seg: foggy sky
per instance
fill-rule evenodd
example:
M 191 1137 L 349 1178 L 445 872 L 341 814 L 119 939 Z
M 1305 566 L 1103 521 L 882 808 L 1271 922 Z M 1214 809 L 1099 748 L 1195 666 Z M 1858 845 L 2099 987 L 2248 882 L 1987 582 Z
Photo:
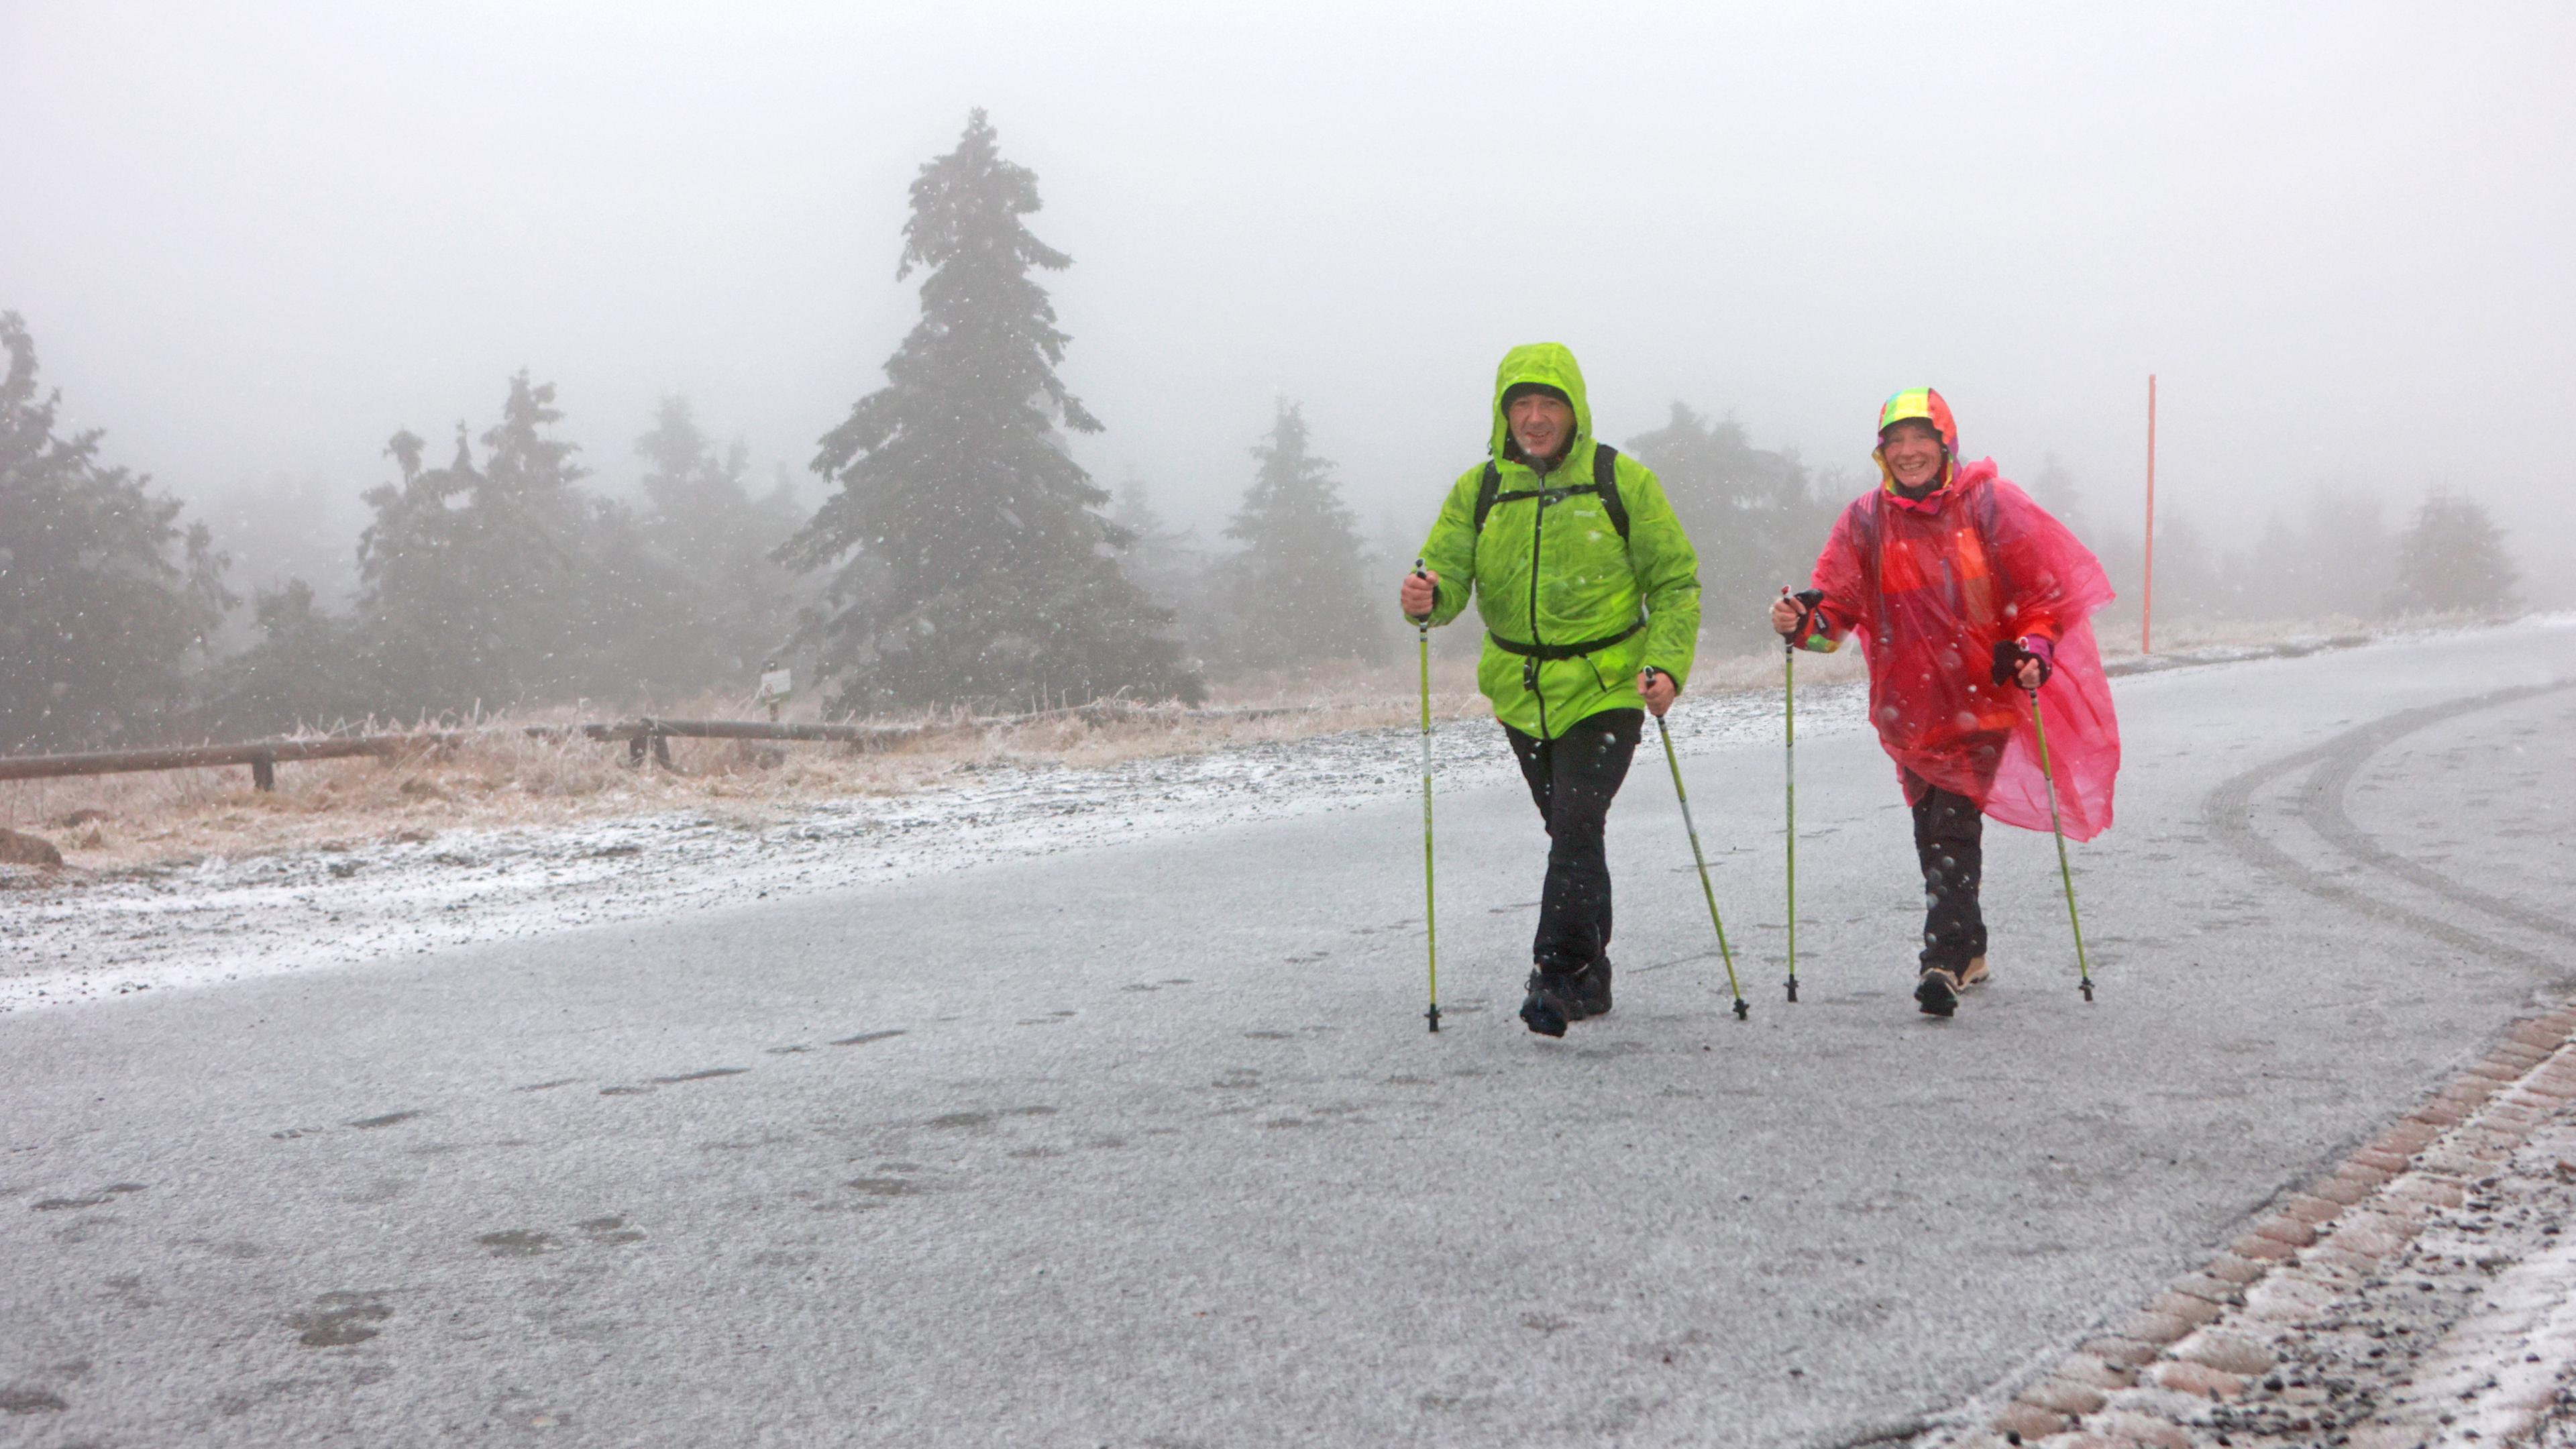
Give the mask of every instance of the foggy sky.
M 911 285 L 893 281 L 909 179 L 983 105 L 1047 199 L 1031 227 L 1077 263 L 1048 281 L 1073 342 L 1064 376 L 1109 428 L 1076 452 L 1105 484 L 1138 470 L 1168 514 L 1212 534 L 1244 488 L 1275 398 L 1296 397 L 1368 529 L 1390 511 L 1424 525 L 1441 488 L 1480 456 L 1492 365 L 1510 343 L 1552 338 L 1576 349 L 1610 440 L 1655 428 L 1678 398 L 1822 464 L 1864 467 L 1877 402 L 1902 386 L 1936 385 L 1959 411 L 1966 449 L 2027 478 L 2054 452 L 2082 484 L 2088 518 L 2137 526 L 2146 374 L 2162 375 L 2159 487 L 2216 540 L 2327 483 L 2378 490 L 2396 522 L 2436 482 L 2495 506 L 2527 566 L 2576 565 L 2576 511 L 2559 449 L 2575 394 L 2576 8 L 2558 5 L 1796 7 L 876 5 L 870 6 L 0 4 L 0 307 L 23 311 L 76 423 L 109 428 L 107 454 L 198 500 L 285 475 L 349 496 L 393 475 L 383 441 L 407 425 L 442 455 L 455 420 L 488 426 L 517 367 L 551 381 L 601 486 L 627 488 L 655 397 L 685 391 L 710 430 L 800 471 L 915 318 Z

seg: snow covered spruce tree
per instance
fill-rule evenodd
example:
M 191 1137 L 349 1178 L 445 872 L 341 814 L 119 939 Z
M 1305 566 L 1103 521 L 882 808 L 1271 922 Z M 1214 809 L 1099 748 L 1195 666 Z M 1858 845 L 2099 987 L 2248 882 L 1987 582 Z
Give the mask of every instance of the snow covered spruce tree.
M 888 385 L 857 401 L 846 421 L 823 437 L 813 468 L 839 488 L 779 552 L 799 570 L 834 567 L 822 613 L 811 627 L 844 709 L 972 700 L 993 704 L 1076 701 L 1111 695 L 1198 698 L 1201 690 L 1166 631 L 1171 619 L 1122 574 L 1113 552 L 1125 539 L 1100 511 L 1109 498 L 1067 454 L 1057 428 L 1094 433 L 1101 426 L 1054 374 L 1068 339 L 1032 269 L 1063 270 L 1071 259 L 1034 238 L 1019 218 L 1040 208 L 1035 174 L 999 156 L 994 129 L 978 108 L 955 150 L 924 165 L 913 184 L 898 281 L 923 268 L 920 321 L 886 363 Z
M 2503 535 L 2482 506 L 2474 500 L 2438 491 L 2427 500 L 2397 543 L 2396 577 L 2389 601 L 2390 612 L 2499 612 L 2516 607 L 2519 573 L 2504 545 Z
M 1233 616 L 1233 662 L 1247 672 L 1337 658 L 1375 664 L 1386 658 L 1388 619 L 1351 511 L 1341 501 L 1333 464 L 1311 451 L 1309 430 L 1298 404 L 1281 401 L 1270 434 L 1251 450 L 1259 465 L 1253 484 L 1224 532 L 1244 548 L 1224 563 L 1222 593 Z
M 422 440 L 405 430 L 388 444 L 402 478 L 364 495 L 375 516 L 360 541 L 361 633 L 379 682 L 379 706 L 399 714 L 490 707 L 633 689 L 631 658 L 648 655 L 655 596 L 667 604 L 668 587 L 632 576 L 648 568 L 630 525 L 578 489 L 586 471 L 571 460 L 577 446 L 548 435 L 560 416 L 552 384 L 537 385 L 524 370 L 512 379 L 500 422 L 480 435 L 486 458 L 478 468 L 460 422 L 453 457 L 444 468 L 424 467 Z
M 56 433 L 60 393 L 39 393 L 35 347 L 21 316 L 0 312 L 0 350 L 7 358 L 0 384 L 0 753 L 144 740 L 170 733 L 190 691 L 189 665 L 232 601 L 221 585 L 224 563 L 203 523 L 179 528 L 180 501 L 152 491 L 149 477 L 100 463 L 98 429 L 63 437 Z
M 404 430 L 385 445 L 403 481 L 367 490 L 365 503 L 377 513 L 358 541 L 358 609 L 391 712 L 449 712 L 516 702 L 552 680 L 557 629 L 580 537 L 580 500 L 571 488 L 582 475 L 566 442 L 536 452 L 544 425 L 555 422 L 554 387 L 532 387 L 522 373 L 512 377 L 503 423 L 484 434 L 484 446 L 497 451 L 505 435 L 515 443 L 508 469 L 477 468 L 464 423 L 456 424 L 456 452 L 444 467 L 422 467 L 422 440 Z

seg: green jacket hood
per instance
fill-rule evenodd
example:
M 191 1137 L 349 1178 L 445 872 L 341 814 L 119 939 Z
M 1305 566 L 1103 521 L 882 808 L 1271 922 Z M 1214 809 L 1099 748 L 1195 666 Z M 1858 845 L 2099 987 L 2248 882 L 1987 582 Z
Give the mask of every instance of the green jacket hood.
M 1508 428 L 1502 405 L 1505 392 L 1521 383 L 1543 384 L 1562 390 L 1571 401 L 1576 421 L 1575 434 L 1569 444 L 1568 458 L 1575 447 L 1592 437 L 1593 421 L 1583 378 L 1573 354 L 1564 345 L 1550 342 L 1519 345 L 1508 351 L 1497 370 L 1490 419 L 1489 455 L 1499 461 L 1507 456 Z

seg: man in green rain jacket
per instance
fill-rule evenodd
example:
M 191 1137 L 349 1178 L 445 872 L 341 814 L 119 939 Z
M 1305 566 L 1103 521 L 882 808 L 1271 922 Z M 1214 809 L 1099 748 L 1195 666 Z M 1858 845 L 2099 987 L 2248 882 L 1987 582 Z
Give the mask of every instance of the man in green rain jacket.
M 1400 605 L 1409 618 L 1441 626 L 1456 618 L 1473 598 L 1487 633 L 1477 677 L 1507 735 L 1552 840 L 1522 1020 L 1533 1032 L 1561 1037 L 1568 1023 L 1610 1010 L 1612 903 L 1605 849 L 1606 815 L 1638 743 L 1646 709 L 1660 717 L 1688 680 L 1701 616 L 1695 554 L 1652 471 L 1596 440 L 1584 382 L 1569 350 L 1544 342 L 1512 349 L 1497 370 L 1487 462 L 1457 479 L 1421 552 L 1424 567 L 1401 585 Z

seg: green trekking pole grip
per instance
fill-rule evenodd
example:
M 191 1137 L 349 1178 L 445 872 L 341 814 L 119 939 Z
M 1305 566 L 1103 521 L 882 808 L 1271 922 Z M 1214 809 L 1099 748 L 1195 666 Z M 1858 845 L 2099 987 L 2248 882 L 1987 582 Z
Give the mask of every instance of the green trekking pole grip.
M 1434 884 L 1432 728 L 1428 647 L 1430 623 L 1427 614 L 1416 619 L 1420 667 L 1420 764 L 1422 800 L 1428 999 L 1425 1015 L 1430 1033 L 1437 1034 L 1440 1028 L 1437 1000 L 1436 896 Z M 1428 580 L 1423 559 L 1417 558 L 1413 576 Z
M 1664 717 L 1657 715 L 1655 720 L 1675 786 L 1677 799 L 1691 846 L 1698 875 L 1733 995 L 1733 1011 L 1740 1021 L 1749 1019 L 1749 1005 L 1743 998 L 1705 862 L 1704 853 L 1691 814 L 1677 756 Z
M 2089 1003 L 2095 999 L 2077 908 L 2045 733 L 2044 713 L 2036 688 L 2028 690 L 2036 740 L 2049 800 L 2052 826 L 2079 967 L 2080 984 L 2084 999 Z

